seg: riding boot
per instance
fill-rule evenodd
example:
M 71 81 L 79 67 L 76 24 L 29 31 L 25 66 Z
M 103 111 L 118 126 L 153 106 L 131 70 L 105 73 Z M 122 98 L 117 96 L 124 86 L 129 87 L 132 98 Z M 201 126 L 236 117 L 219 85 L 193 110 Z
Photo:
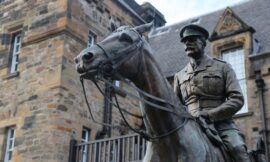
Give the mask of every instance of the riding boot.
M 251 160 L 245 146 L 237 146 L 236 148 L 235 146 L 231 153 L 231 156 L 232 154 L 234 160 L 236 161 L 234 162 L 251 162 Z

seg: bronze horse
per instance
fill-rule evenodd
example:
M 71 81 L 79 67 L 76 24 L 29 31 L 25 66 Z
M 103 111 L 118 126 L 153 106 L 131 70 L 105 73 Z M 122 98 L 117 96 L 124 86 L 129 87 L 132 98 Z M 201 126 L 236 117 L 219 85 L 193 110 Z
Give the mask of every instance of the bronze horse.
M 156 139 L 148 142 L 145 156 L 143 162 L 223 162 L 227 161 L 218 147 L 212 144 L 201 128 L 193 118 L 188 116 L 185 107 L 181 103 L 173 91 L 170 85 L 154 58 L 153 53 L 149 45 L 142 35 L 145 32 L 151 29 L 152 24 L 146 24 L 132 28 L 127 26 L 123 26 L 119 28 L 102 41 L 94 45 L 83 50 L 75 59 L 77 71 L 86 79 L 90 79 L 100 74 L 100 71 L 106 71 L 106 67 L 110 66 L 110 70 L 114 74 L 116 73 L 131 81 L 140 89 L 167 102 L 155 101 L 158 104 L 168 108 L 164 110 L 159 109 L 152 105 L 144 104 L 141 108 L 144 118 L 144 122 L 147 132 L 151 138 L 156 137 Z M 142 96 L 146 100 L 150 99 L 146 96 Z

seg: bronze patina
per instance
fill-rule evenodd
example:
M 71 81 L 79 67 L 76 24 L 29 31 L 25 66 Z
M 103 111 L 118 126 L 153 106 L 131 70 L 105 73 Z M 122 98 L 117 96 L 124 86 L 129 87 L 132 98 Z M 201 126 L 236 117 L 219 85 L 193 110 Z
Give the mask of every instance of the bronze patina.
M 150 30 L 152 24 L 147 24 L 132 28 L 127 26 L 120 27 L 110 35 L 102 41 L 94 45 L 83 50 L 75 59 L 77 70 L 84 79 L 92 79 L 96 77 L 102 77 L 106 78 L 108 74 L 113 79 L 119 79 L 120 76 L 132 82 L 141 90 L 156 97 L 151 97 L 149 95 L 141 95 L 142 101 L 147 101 L 151 100 L 152 105 L 147 102 L 142 102 L 141 110 L 147 133 L 150 140 L 147 145 L 146 154 L 142 162 L 225 162 L 226 160 L 219 146 L 210 141 L 205 134 L 205 130 L 198 124 L 196 119 L 189 114 L 185 105 L 182 104 L 168 82 L 166 78 L 161 71 L 153 56 L 153 52 L 147 42 L 143 37 L 143 33 Z M 219 61 L 211 60 L 211 65 L 219 64 L 224 66 L 228 64 Z M 239 93 L 239 99 L 243 98 Z M 233 115 L 237 110 L 233 112 L 229 111 Z M 179 75 L 178 80 L 182 79 Z M 213 120 L 216 118 L 209 118 Z
M 243 136 L 232 120 L 233 115 L 240 110 L 244 103 L 244 99 L 236 76 L 234 71 L 229 64 L 220 60 L 211 58 L 203 52 L 206 45 L 206 41 L 208 38 L 208 34 L 207 30 L 200 26 L 192 24 L 191 25 L 184 26 L 180 32 L 181 41 L 184 45 L 186 54 L 190 60 L 186 67 L 175 75 L 174 84 L 174 90 L 184 105 L 188 107 L 189 112 L 194 116 L 200 119 L 205 119 L 207 123 L 212 124 L 217 131 L 228 152 L 235 161 L 240 162 L 251 162 L 244 142 Z

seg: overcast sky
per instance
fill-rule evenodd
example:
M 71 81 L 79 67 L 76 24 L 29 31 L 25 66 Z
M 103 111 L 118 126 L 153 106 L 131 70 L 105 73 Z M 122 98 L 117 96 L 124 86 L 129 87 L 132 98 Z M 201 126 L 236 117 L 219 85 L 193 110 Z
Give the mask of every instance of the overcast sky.
M 175 23 L 200 15 L 215 11 L 224 8 L 228 6 L 233 6 L 233 5 L 241 3 L 248 0 L 134 0 L 138 3 L 141 4 L 145 2 L 149 2 L 154 6 L 164 15 L 167 22 L 166 25 L 174 24 Z

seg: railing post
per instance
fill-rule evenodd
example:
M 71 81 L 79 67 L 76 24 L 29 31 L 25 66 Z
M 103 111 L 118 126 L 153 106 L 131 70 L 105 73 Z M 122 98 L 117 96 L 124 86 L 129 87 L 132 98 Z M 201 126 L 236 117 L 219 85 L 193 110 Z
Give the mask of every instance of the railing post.
M 76 147 L 77 141 L 75 139 L 71 139 L 70 144 L 69 158 L 69 162 L 76 162 Z

